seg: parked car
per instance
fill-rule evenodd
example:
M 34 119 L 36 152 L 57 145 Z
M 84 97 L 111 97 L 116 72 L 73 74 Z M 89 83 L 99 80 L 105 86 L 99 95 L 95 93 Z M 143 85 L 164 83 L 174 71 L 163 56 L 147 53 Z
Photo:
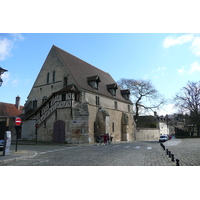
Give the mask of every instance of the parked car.
M 169 139 L 168 135 L 161 135 L 159 139 L 159 142 L 164 142 L 168 140 L 169 140 Z
M 0 140 L 0 151 L 3 151 L 4 145 L 4 140 Z

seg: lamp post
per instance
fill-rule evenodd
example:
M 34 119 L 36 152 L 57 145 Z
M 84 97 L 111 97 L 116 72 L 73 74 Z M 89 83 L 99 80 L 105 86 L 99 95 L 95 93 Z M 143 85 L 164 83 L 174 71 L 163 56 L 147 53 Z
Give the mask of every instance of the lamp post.
M 1 77 L 1 76 L 3 73 L 9 71 L 0 67 L 0 88 L 2 84 L 3 82 L 3 81 Z

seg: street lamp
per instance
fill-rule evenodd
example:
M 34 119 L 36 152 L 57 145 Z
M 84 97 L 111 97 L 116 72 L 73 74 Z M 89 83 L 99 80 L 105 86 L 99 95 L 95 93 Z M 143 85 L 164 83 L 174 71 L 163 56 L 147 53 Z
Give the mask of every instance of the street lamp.
M 0 88 L 2 84 L 3 82 L 3 81 L 1 77 L 1 76 L 3 73 L 9 71 L 0 67 Z

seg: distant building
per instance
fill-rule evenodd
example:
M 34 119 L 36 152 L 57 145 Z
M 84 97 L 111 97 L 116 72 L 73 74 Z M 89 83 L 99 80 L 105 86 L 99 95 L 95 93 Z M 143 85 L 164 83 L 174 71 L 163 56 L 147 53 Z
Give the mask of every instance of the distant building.
M 22 129 L 22 139 L 28 139 L 30 140 L 35 138 L 36 129 L 35 126 L 37 126 L 37 137 L 39 141 L 50 141 L 64 143 L 85 143 L 96 142 L 97 135 L 108 133 L 112 135 L 114 141 L 133 141 L 134 124 L 133 115 L 133 105 L 129 98 L 130 92 L 129 90 L 121 90 L 117 84 L 109 74 L 93 66 L 78 58 L 53 45 L 39 73 L 31 90 L 24 108 L 24 119 Z
M 17 95 L 15 104 L 6 103 L 2 102 L 0 102 L 0 139 L 2 139 L 4 138 L 4 134 L 6 130 L 7 130 L 11 131 L 12 135 L 12 139 L 14 138 L 15 134 L 15 118 L 20 115 L 22 114 L 22 112 L 23 106 L 20 106 L 20 97 L 18 96 Z

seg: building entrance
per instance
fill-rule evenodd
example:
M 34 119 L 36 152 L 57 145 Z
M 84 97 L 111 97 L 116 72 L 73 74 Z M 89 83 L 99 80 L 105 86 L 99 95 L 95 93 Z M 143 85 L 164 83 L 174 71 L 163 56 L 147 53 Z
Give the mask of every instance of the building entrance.
M 53 140 L 53 142 L 64 143 L 65 141 L 65 125 L 64 121 L 60 120 L 59 120 L 55 122 L 54 125 Z

